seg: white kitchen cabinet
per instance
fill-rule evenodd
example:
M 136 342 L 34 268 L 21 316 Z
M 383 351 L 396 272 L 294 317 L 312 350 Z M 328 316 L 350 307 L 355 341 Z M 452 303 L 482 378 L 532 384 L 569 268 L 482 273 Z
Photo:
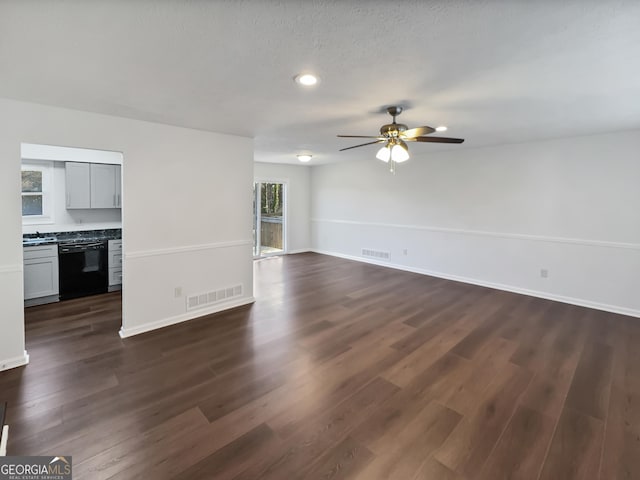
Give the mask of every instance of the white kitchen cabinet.
M 58 256 L 57 245 L 44 245 L 42 246 L 24 247 L 24 295 L 25 303 L 32 305 L 43 303 L 47 303 L 58 300 L 59 290 Z
M 122 240 L 118 239 L 119 240 L 108 240 L 108 260 L 109 280 L 108 287 L 109 291 L 117 290 L 121 288 L 122 280 Z
M 119 175 L 116 179 L 116 169 L 117 165 L 103 164 L 99 164 L 91 163 L 91 208 L 118 208 L 116 188 L 116 184 L 120 181 Z
M 90 163 L 66 162 L 65 167 L 66 171 L 67 209 L 89 208 L 93 209 L 108 208 L 121 208 L 121 165 Z
M 117 208 L 121 208 L 122 189 L 121 170 L 121 165 L 115 165 L 115 183 L 116 205 Z
M 109 285 L 108 287 L 109 291 L 113 291 L 121 289 L 122 281 L 122 269 L 109 269 Z
M 66 209 L 84 209 L 91 208 L 91 172 L 89 163 L 66 162 L 65 166 L 66 188 Z

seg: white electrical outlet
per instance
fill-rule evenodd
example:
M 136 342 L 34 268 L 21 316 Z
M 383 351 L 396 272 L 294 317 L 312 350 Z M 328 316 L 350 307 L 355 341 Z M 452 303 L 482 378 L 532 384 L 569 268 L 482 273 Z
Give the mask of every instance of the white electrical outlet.
M 182 287 L 178 286 L 179 287 L 175 287 L 174 292 L 175 299 L 176 298 L 180 298 L 182 295 Z
M 541 269 L 540 272 L 540 277 L 543 278 L 548 278 L 548 273 L 549 273 L 547 269 Z

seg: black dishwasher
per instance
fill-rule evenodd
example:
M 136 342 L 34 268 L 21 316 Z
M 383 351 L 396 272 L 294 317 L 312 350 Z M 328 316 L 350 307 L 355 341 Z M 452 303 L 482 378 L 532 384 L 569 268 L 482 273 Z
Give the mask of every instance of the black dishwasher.
M 58 245 L 59 261 L 59 275 L 60 301 L 79 297 L 107 292 L 108 284 L 107 241 L 85 241 L 76 243 L 62 243 Z

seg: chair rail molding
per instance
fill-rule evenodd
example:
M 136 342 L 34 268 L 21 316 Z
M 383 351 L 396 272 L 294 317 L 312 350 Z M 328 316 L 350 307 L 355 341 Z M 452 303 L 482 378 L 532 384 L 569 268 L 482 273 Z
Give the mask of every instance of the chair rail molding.
M 207 250 L 219 249 L 253 245 L 253 240 L 237 240 L 235 241 L 230 241 L 204 244 L 200 244 L 169 248 L 136 251 L 130 252 L 124 252 L 124 257 L 128 259 L 137 258 L 177 254 Z
M 310 222 L 317 223 L 327 223 L 351 225 L 385 228 L 417 230 L 451 234 L 480 236 L 524 240 L 554 243 L 572 244 L 596 247 L 614 248 L 623 249 L 640 250 L 640 243 L 632 243 L 587 239 L 526 234 L 487 231 L 464 229 L 457 229 L 444 227 L 420 225 L 381 223 L 335 219 L 312 218 Z

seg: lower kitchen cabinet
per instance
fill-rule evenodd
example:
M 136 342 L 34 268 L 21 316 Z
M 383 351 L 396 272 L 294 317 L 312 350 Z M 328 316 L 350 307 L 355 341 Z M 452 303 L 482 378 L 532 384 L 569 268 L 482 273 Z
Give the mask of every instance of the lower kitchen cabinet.
M 59 274 L 57 245 L 45 245 L 41 246 L 24 247 L 24 292 L 25 306 L 34 305 L 58 301 L 59 289 Z
M 122 281 L 122 240 L 118 239 L 119 240 L 109 240 L 108 245 L 108 263 L 109 277 L 108 290 L 111 291 L 121 289 Z
M 113 269 L 109 269 L 109 290 L 113 291 L 121 288 L 122 280 L 122 269 L 115 269 L 111 268 Z

